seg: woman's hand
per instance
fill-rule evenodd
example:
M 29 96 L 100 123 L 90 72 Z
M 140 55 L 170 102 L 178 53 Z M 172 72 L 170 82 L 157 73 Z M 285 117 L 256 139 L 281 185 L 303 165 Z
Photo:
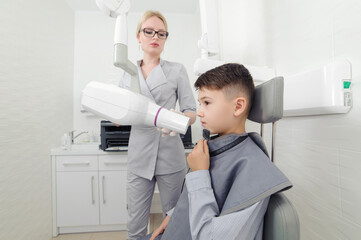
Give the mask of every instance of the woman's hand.
M 168 135 L 171 136 L 177 136 L 179 133 L 175 131 L 173 131 L 167 128 L 158 127 L 157 130 L 162 132 L 162 137 L 164 137 Z M 170 109 L 170 111 L 177 113 L 181 115 L 186 115 L 181 112 L 177 111 L 173 109 Z
M 151 237 L 150 240 L 154 240 L 157 236 L 163 233 L 170 219 L 171 218 L 167 215 L 161 224 L 158 228 L 153 231 L 155 232 L 153 232 Z
M 206 140 L 199 140 L 197 144 L 194 148 L 192 152 L 188 155 L 187 160 L 188 164 L 192 171 L 203 170 L 209 170 L 210 161 L 208 145 Z

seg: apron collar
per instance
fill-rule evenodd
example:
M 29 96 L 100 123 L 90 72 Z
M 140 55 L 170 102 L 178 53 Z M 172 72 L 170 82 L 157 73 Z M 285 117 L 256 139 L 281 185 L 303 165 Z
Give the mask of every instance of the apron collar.
M 244 132 L 246 133 L 240 134 L 232 133 L 217 137 L 208 141 L 208 145 L 209 149 L 210 157 L 216 156 L 236 146 L 242 142 L 248 137 L 248 133 Z

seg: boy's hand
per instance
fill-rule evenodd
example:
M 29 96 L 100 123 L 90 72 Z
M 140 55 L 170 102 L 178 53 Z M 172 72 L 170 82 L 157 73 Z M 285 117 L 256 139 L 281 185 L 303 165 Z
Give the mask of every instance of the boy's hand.
M 154 240 L 158 235 L 163 233 L 170 219 L 171 218 L 167 215 L 161 224 L 157 229 L 155 229 L 151 236 L 150 240 Z
M 156 237 L 164 232 L 165 228 L 162 228 L 162 226 L 160 226 L 156 229 L 155 229 L 151 236 L 150 240 L 154 240 Z
M 199 140 L 197 144 L 194 148 L 192 152 L 189 154 L 187 158 L 188 164 L 192 171 L 203 170 L 209 170 L 209 164 L 210 166 L 209 159 L 209 152 L 208 145 L 206 140 Z

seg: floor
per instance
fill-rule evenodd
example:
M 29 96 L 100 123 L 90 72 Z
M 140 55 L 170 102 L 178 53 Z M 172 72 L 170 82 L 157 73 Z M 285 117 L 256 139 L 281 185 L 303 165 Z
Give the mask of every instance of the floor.
M 65 234 L 61 234 L 56 237 L 52 238 L 52 240 L 126 240 L 126 231 L 117 231 L 113 232 L 105 232 L 87 233 Z M 150 222 L 149 226 L 150 232 L 151 232 L 160 225 L 160 224 L 162 220 L 162 214 L 151 214 L 150 217 Z
M 56 240 L 126 240 L 126 231 L 120 231 L 116 232 L 107 232 L 87 233 L 67 234 L 61 234 L 54 238 L 51 239 Z

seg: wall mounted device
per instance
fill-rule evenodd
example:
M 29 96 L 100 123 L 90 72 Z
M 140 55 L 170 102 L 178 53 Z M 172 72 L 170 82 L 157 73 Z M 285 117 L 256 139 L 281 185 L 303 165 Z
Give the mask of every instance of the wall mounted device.
M 201 38 L 198 41 L 198 47 L 201 51 L 201 58 L 196 59 L 194 66 L 194 72 L 196 76 L 198 76 L 203 73 L 213 68 L 224 64 L 224 61 L 221 61 L 213 59 L 208 58 L 219 54 L 219 42 L 218 23 L 217 4 L 216 0 L 199 0 L 200 10 L 200 14 L 202 34 Z
M 317 68 L 301 73 L 289 76 L 284 78 L 284 116 L 294 116 L 315 115 L 328 114 L 347 113 L 352 108 L 352 98 L 350 86 L 352 77 L 351 72 L 351 65 L 349 61 L 345 60 L 336 60 L 322 67 Z
M 194 66 L 194 74 L 198 76 L 207 71 L 213 68 L 217 67 L 226 63 L 226 61 L 217 59 L 219 52 L 219 42 L 218 19 L 218 9 L 216 0 L 199 0 L 200 8 L 200 15 L 201 23 L 202 35 L 198 43 L 198 47 L 201 51 L 201 58 L 196 59 Z M 268 67 L 264 66 L 256 66 L 244 65 L 250 72 L 256 84 L 269 80 L 275 77 L 276 75 L 274 70 Z

